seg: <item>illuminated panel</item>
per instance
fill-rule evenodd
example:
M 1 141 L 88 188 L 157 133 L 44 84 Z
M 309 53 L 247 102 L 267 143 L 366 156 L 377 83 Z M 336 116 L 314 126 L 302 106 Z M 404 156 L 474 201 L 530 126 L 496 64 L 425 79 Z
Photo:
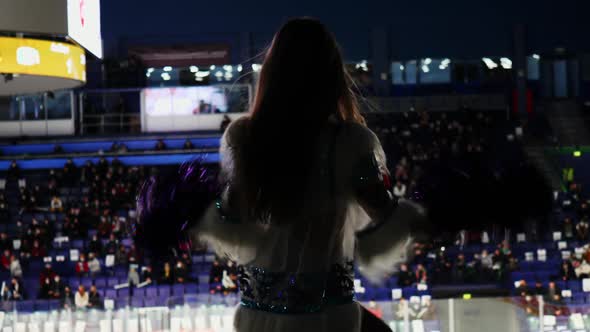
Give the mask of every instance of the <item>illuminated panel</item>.
M 83 49 L 77 46 L 65 43 L 31 39 L 0 37 L 0 73 L 23 74 L 56 77 L 70 79 L 86 82 L 86 62 L 85 53 Z
M 68 17 L 67 21 L 68 27 L 68 35 L 75 41 L 99 58 L 102 58 L 103 52 L 102 48 L 101 27 L 100 4 L 100 0 L 68 0 L 67 5 Z

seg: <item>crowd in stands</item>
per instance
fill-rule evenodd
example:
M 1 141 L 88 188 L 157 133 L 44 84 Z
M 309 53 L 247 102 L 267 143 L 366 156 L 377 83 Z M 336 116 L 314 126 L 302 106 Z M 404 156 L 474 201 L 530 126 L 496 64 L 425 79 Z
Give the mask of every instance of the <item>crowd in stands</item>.
M 369 125 L 380 138 L 387 156 L 391 173 L 395 180 L 393 195 L 398 198 L 419 198 L 424 174 L 441 162 L 454 164 L 469 163 L 492 151 L 497 141 L 501 139 L 506 145 L 517 144 L 523 130 L 517 124 L 506 120 L 505 115 L 494 112 L 479 112 L 464 110 L 455 112 L 408 112 L 394 116 L 387 114 L 369 114 L 368 119 Z M 487 283 L 505 281 L 510 272 L 518 268 L 517 258 L 513 256 L 504 230 L 490 228 L 483 231 L 473 232 L 465 229 L 458 234 L 450 234 L 442 242 L 417 244 L 413 261 L 402 267 L 397 282 L 398 287 L 406 287 L 420 283 L 437 284 Z M 449 249 L 463 248 L 477 244 L 479 251 L 445 250 L 445 246 Z
M 97 308 L 103 306 L 103 299 L 114 297 L 107 291 L 120 286 L 117 295 L 136 296 L 149 286 L 183 285 L 199 293 L 230 295 L 238 291 L 240 267 L 222 258 L 205 259 L 204 248 L 197 249 L 196 253 L 180 252 L 162 261 L 149 261 L 135 245 L 129 235 L 135 216 L 135 194 L 141 181 L 158 170 L 124 165 L 115 158 L 111 163 L 102 157 L 96 164 L 89 162 L 79 168 L 70 160 L 60 170 L 22 171 L 15 162 L 0 178 L 0 275 L 3 282 L 1 296 L 3 300 L 43 299 L 58 301 L 61 308 Z M 390 299 L 392 287 L 404 289 L 403 298 L 410 298 L 404 291 L 426 285 L 495 284 L 512 290 L 524 298 L 543 294 L 549 303 L 563 301 L 561 293 L 571 280 L 580 280 L 590 275 L 589 222 L 589 205 L 579 185 L 573 184 L 556 196 L 557 219 L 552 231 L 559 232 L 559 240 L 583 249 L 571 255 L 557 258 L 551 256 L 539 263 L 546 272 L 541 278 L 534 273 L 523 275 L 532 264 L 524 254 L 541 248 L 537 243 L 545 244 L 552 234 L 535 235 L 527 233 L 523 242 L 509 230 L 490 227 L 477 231 L 463 230 L 428 243 L 416 243 L 412 260 L 400 267 L 400 272 L 389 280 L 386 296 Z M 372 114 L 368 118 L 368 123 L 381 140 L 389 160 L 390 171 L 395 180 L 393 194 L 398 198 L 416 198 L 428 169 L 439 162 L 468 163 L 474 155 L 481 155 L 498 148 L 497 139 L 502 140 L 506 146 L 517 144 L 523 129 L 496 114 L 463 111 L 459 112 L 413 112 L 391 115 Z M 166 151 L 166 143 L 160 139 L 153 150 Z M 195 148 L 188 139 L 184 145 L 185 150 Z M 118 278 L 114 284 L 103 280 L 114 276 Z M 113 151 L 123 151 L 127 148 L 117 144 Z M 29 287 L 33 276 L 36 287 Z M 420 304 L 414 300 L 417 312 Z M 60 256 L 72 264 L 65 264 Z M 554 248 L 557 240 L 551 239 Z
M 115 158 L 110 164 L 104 157 L 95 164 L 88 162 L 79 168 L 69 159 L 61 170 L 26 172 L 21 170 L 15 161 L 1 177 L 4 181 L 0 193 L 0 244 L 2 277 L 5 281 L 1 291 L 2 300 L 17 301 L 33 299 L 59 301 L 60 308 L 101 308 L 106 289 L 120 286 L 123 290 L 118 293 L 133 294 L 134 288 L 152 285 L 197 284 L 200 278 L 205 284 L 207 292 L 218 293 L 236 292 L 237 288 L 237 267 L 215 260 L 209 276 L 209 268 L 202 272 L 202 265 L 193 271 L 193 260 L 189 252 L 185 252 L 161 261 L 152 261 L 145 259 L 133 243 L 130 232 L 135 218 L 135 194 L 141 182 L 150 174 L 159 170 L 124 165 Z M 118 275 L 117 284 L 105 286 L 103 281 L 99 286 L 94 282 Z M 161 140 L 158 148 L 165 149 L 165 144 Z M 31 283 L 31 279 L 37 279 L 37 283 Z

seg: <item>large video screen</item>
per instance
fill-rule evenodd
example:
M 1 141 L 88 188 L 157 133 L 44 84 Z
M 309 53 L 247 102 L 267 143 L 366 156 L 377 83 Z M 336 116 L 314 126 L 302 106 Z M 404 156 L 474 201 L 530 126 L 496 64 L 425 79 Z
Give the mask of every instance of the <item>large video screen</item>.
M 68 35 L 78 43 L 99 58 L 102 58 L 103 54 L 101 31 L 100 0 L 67 0 L 68 23 Z
M 86 82 L 86 61 L 84 49 L 72 44 L 25 38 L 0 37 L 0 73 L 26 74 L 65 78 Z
M 237 84 L 235 85 L 223 85 L 188 87 L 158 88 L 149 88 L 142 90 L 142 112 L 143 130 L 148 132 L 161 131 L 216 129 L 224 115 L 237 114 L 246 112 L 249 106 L 250 98 L 250 86 Z

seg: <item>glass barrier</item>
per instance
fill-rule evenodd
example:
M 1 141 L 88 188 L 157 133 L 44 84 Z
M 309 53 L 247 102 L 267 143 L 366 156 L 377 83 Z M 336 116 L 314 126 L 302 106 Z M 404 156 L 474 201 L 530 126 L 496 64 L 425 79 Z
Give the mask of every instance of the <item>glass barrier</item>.
M 141 133 L 140 112 L 140 89 L 126 89 L 124 90 L 112 90 L 90 91 L 82 92 L 79 97 L 80 107 L 80 135 L 105 134 L 125 134 Z
M 3 302 L 0 314 L 0 330 L 20 332 L 89 331 L 103 331 L 132 332 L 155 331 L 186 332 L 190 331 L 233 332 L 233 317 L 240 299 L 237 294 L 222 295 L 205 293 L 176 297 L 171 297 L 161 302 L 152 298 L 122 297 L 105 301 L 105 308 L 84 310 L 62 309 L 58 307 L 35 310 L 38 301 Z M 480 331 L 487 332 L 590 331 L 590 320 L 587 314 L 590 309 L 590 305 L 567 303 L 568 299 L 557 303 L 547 303 L 540 297 L 475 298 L 471 299 L 441 299 L 431 300 L 429 296 L 423 296 L 393 301 L 361 302 L 365 307 L 386 322 L 394 332 L 465 332 Z

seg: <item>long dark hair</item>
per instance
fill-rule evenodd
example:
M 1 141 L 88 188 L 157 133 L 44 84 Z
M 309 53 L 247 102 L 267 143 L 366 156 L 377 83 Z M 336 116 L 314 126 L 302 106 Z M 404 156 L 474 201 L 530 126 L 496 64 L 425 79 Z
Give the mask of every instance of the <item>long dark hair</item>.
M 297 18 L 288 21 L 276 34 L 268 50 L 260 73 L 255 100 L 250 111 L 247 134 L 241 137 L 242 142 L 232 142 L 230 136 L 228 140 L 230 147 L 239 145 L 241 150 L 236 159 L 236 167 L 241 174 L 239 182 L 235 184 L 236 193 L 240 196 L 242 211 L 255 220 L 269 218 L 281 221 L 298 215 L 304 201 L 317 140 L 321 131 L 325 130 L 329 118 L 333 116 L 340 121 L 349 121 L 366 124 L 360 113 L 356 97 L 352 89 L 352 81 L 345 68 L 340 50 L 333 36 L 319 20 L 308 18 Z

